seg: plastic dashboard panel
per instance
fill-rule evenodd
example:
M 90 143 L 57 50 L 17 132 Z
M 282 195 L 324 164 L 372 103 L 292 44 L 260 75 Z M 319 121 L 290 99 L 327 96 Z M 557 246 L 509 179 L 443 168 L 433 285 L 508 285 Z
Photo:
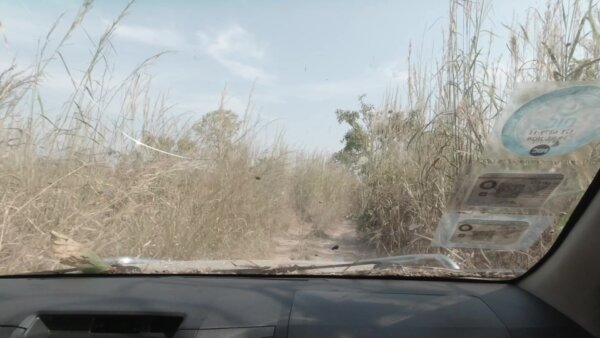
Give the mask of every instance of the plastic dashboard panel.
M 259 338 L 264 337 L 469 337 L 592 337 L 588 333 L 563 315 L 533 296 L 515 286 L 499 283 L 448 282 L 434 281 L 295 278 L 204 277 L 159 276 L 155 277 L 65 277 L 43 278 L 0 278 L 0 337 L 27 337 L 27 319 L 40 314 L 103 314 L 107 315 L 124 314 L 176 314 L 183 318 L 175 334 L 175 338 L 233 337 Z M 104 337 L 100 335 L 68 335 L 74 337 Z M 60 336 L 48 334 L 36 337 Z
M 301 291 L 296 294 L 293 306 L 288 337 L 392 337 L 445 337 L 450 338 L 469 337 L 510 338 L 509 332 L 495 314 L 479 298 L 462 295 L 426 295 L 383 293 L 365 293 Z

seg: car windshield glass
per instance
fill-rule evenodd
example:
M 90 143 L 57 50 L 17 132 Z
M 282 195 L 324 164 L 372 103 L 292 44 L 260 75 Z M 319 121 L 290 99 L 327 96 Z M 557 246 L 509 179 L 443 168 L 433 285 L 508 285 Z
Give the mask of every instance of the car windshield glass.
M 553 244 L 600 167 L 600 8 L 595 1 L 526 0 L 344 1 L 85 1 L 2 1 L 0 9 L 0 274 L 124 274 L 128 273 L 362 275 L 510 278 L 520 275 L 540 260 Z

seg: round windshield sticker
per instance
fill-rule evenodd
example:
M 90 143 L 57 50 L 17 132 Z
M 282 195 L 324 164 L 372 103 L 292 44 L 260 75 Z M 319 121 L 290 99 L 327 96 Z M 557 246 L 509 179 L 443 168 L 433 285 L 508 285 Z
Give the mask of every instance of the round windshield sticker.
M 600 136 L 600 86 L 582 85 L 559 89 L 545 94 L 533 99 L 522 106 L 513 113 L 503 126 L 501 133 L 502 144 L 516 155 L 525 156 L 544 157 L 562 155 L 576 150 L 588 144 Z

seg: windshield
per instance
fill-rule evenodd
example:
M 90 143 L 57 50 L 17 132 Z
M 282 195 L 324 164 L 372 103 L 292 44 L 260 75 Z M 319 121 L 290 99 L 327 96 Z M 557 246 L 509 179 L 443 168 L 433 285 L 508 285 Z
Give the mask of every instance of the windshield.
M 553 244 L 599 168 L 600 120 L 600 9 L 594 1 L 459 1 L 259 1 L 195 2 L 185 1 L 104 1 L 62 2 L 1 1 L 0 7 L 0 274 L 45 273 L 186 273 L 433 276 L 505 278 L 517 277 L 539 261 Z

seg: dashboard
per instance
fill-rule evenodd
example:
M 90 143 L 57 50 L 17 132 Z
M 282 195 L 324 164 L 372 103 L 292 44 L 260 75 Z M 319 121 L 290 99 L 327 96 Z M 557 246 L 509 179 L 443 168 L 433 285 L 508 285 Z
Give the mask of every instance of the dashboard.
M 544 302 L 516 286 L 504 283 L 374 279 L 258 277 L 164 276 L 117 276 L 99 277 L 60 276 L 56 277 L 14 278 L 0 278 L 0 337 L 95 337 L 144 337 L 169 338 L 239 337 L 250 338 L 275 337 L 479 337 L 592 337 L 585 330 Z

